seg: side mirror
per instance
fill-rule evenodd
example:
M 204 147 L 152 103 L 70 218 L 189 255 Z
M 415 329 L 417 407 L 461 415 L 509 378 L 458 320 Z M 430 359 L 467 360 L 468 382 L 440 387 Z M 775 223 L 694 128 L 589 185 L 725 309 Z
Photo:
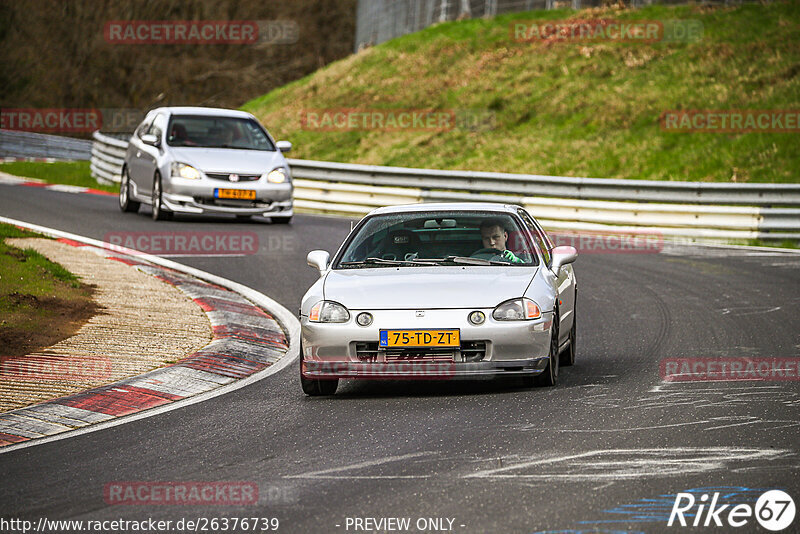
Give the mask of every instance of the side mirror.
M 551 270 L 557 275 L 563 265 L 574 262 L 577 258 L 577 250 L 571 246 L 560 246 L 554 248 L 551 253 L 552 257 L 551 264 Z
M 291 151 L 292 147 L 292 143 L 288 141 L 278 141 L 276 144 L 277 149 L 281 152 L 286 153 Z
M 160 140 L 157 136 L 150 134 L 144 134 L 146 135 L 142 135 L 141 139 L 143 143 L 156 147 L 160 146 Z
M 309 252 L 307 258 L 307 263 L 309 266 L 318 270 L 321 276 L 327 268 L 329 262 L 330 256 L 329 252 L 322 250 L 314 250 Z

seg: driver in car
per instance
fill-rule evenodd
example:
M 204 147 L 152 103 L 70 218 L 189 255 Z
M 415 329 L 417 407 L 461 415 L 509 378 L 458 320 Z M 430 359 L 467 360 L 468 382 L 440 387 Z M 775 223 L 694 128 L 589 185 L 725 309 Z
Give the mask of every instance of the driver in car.
M 481 221 L 480 230 L 481 236 L 484 248 L 477 251 L 470 256 L 487 259 L 491 259 L 495 256 L 499 256 L 502 259 L 511 263 L 526 263 L 505 247 L 508 239 L 508 233 L 500 221 L 492 219 Z

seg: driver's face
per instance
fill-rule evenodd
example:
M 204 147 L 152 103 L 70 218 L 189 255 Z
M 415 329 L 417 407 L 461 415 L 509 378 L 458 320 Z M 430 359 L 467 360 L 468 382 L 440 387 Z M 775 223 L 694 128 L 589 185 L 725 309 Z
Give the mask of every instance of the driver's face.
M 484 248 L 490 248 L 497 249 L 502 251 L 506 250 L 507 232 L 499 226 L 493 226 L 493 227 L 481 229 L 482 240 Z

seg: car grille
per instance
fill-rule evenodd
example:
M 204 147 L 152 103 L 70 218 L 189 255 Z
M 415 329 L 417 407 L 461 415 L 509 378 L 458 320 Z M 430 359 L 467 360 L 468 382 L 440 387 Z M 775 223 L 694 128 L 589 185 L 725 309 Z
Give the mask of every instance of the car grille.
M 231 181 L 230 178 L 231 173 L 206 173 L 206 176 L 211 179 L 227 181 Z M 257 181 L 261 175 L 239 174 L 238 182 L 244 182 Z
M 395 350 L 379 349 L 377 342 L 355 342 L 356 356 L 360 361 L 377 361 L 382 354 L 386 362 L 423 361 L 435 361 L 452 362 L 456 361 L 457 351 L 450 349 L 420 348 Z M 463 341 L 460 349 L 461 361 L 470 362 L 482 361 L 486 355 L 486 341 Z
M 236 199 L 219 199 L 211 198 L 195 197 L 194 199 L 197 204 L 203 205 L 227 207 L 250 208 L 257 208 L 272 209 L 272 203 L 268 202 L 262 202 L 250 200 Z
M 466 341 L 461 343 L 461 350 L 462 360 L 466 362 L 473 362 L 482 361 L 486 355 L 486 341 Z
M 451 362 L 455 361 L 455 352 L 451 350 L 425 348 L 421 349 L 408 349 L 401 352 L 387 352 L 385 357 L 387 362 L 431 361 L 442 362 Z
M 378 354 L 378 342 L 357 342 L 356 345 L 356 354 L 358 359 L 364 361 L 376 361 Z

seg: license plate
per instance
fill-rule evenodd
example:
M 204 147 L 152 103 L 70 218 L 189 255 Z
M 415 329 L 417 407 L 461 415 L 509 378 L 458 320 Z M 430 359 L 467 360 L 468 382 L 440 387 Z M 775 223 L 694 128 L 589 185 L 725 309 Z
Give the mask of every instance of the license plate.
M 456 329 L 449 329 L 447 330 L 380 330 L 380 335 L 379 346 L 388 348 L 397 347 L 460 347 L 460 330 Z
M 226 199 L 231 199 L 256 200 L 256 191 L 252 190 L 234 189 L 215 189 L 214 194 L 215 198 Z

